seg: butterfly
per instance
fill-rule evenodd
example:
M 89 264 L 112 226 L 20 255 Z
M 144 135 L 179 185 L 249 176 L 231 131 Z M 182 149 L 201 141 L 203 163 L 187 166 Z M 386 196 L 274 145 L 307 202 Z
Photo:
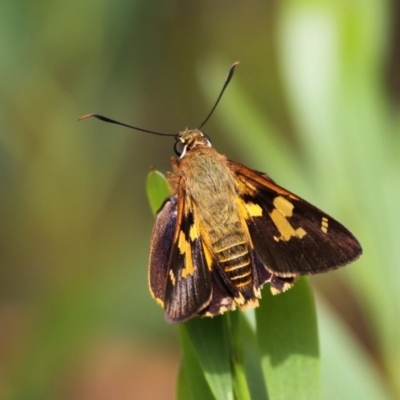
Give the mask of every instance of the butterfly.
M 215 316 L 239 307 L 243 309 L 257 307 L 263 285 L 269 283 L 273 295 L 289 290 L 300 276 L 320 273 L 334 270 L 357 259 L 363 253 L 359 242 L 344 226 L 328 215 L 303 199 L 278 185 L 266 174 L 229 160 L 213 148 L 209 138 L 200 130 L 213 112 L 233 74 L 236 63 L 231 67 L 228 77 L 215 105 L 199 129 L 187 129 L 177 134 L 164 134 L 175 137 L 175 151 L 178 157 L 172 159 L 172 172 L 167 175 L 171 194 L 164 202 L 157 213 L 152 235 L 148 270 L 150 291 L 157 303 L 163 307 L 166 320 L 171 323 L 186 321 L 196 316 Z M 147 132 L 161 134 L 120 123 L 97 114 L 91 114 L 81 118 L 94 117 Z

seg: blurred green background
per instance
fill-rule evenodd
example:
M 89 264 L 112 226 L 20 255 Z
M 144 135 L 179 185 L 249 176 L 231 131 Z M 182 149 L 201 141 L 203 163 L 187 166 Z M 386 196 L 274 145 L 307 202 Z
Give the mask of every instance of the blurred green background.
M 165 324 L 162 311 L 151 298 L 147 286 L 147 257 L 153 220 L 145 193 L 145 178 L 151 166 L 167 171 L 174 141 L 91 120 L 76 122 L 79 116 L 94 111 L 144 128 L 170 133 L 199 125 L 216 99 L 232 61 L 242 61 L 215 115 L 204 129 L 220 152 L 255 169 L 268 172 L 275 180 L 343 222 L 361 241 L 365 253 L 359 261 L 339 271 L 312 278 L 318 304 L 324 399 L 400 399 L 400 245 L 400 159 L 399 78 L 400 8 L 395 1 L 369 0 L 193 1 L 42 1 L 28 2 L 3 0 L 0 6 L 0 222 L 0 399 L 173 399 L 180 355 L 176 327 Z

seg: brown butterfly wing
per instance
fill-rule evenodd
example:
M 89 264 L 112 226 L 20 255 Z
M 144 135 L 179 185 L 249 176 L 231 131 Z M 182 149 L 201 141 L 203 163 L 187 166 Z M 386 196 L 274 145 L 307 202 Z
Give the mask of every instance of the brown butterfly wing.
M 360 244 L 354 236 L 341 224 L 314 206 L 290 192 L 277 185 L 267 176 L 234 162 L 228 162 L 232 172 L 236 174 L 238 192 L 245 204 L 257 212 L 250 213 L 247 222 L 252 241 L 256 252 L 262 262 L 269 271 L 281 277 L 296 277 L 300 275 L 320 273 L 335 269 L 347 264 L 359 257 L 362 251 Z
M 168 322 L 181 322 L 187 320 L 196 315 L 210 303 L 212 292 L 211 276 L 207 265 L 201 240 L 195 223 L 193 209 L 190 199 L 186 194 L 183 179 L 178 187 L 178 194 L 169 198 L 157 214 L 155 226 L 153 231 L 152 246 L 149 265 L 149 275 L 150 287 L 153 295 L 164 308 L 165 312 L 165 317 Z

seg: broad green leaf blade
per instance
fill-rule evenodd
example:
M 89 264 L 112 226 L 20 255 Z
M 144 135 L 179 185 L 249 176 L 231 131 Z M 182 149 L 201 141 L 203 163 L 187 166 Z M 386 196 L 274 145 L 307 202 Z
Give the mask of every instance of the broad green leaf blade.
M 166 197 L 167 197 L 171 194 L 168 183 L 164 175 L 160 172 L 156 170 L 152 169 L 148 175 L 146 183 L 146 188 L 149 201 L 152 212 L 156 214 Z
M 176 399 L 179 400 L 193 400 L 190 383 L 187 378 L 184 364 L 182 362 L 178 373 L 178 377 L 176 395 Z
M 183 359 L 179 372 L 177 388 L 177 400 L 194 400 L 198 399 L 211 400 L 215 400 L 215 399 L 206 380 L 193 345 L 183 325 L 180 328 L 180 336 L 183 355 Z
M 246 400 L 251 400 L 250 390 L 247 381 L 244 360 L 245 357 L 243 349 L 244 342 L 244 338 L 241 331 L 242 326 L 240 318 L 240 314 L 239 310 L 227 313 L 227 317 L 229 324 L 229 332 L 230 334 L 228 338 L 229 344 L 231 351 L 231 365 L 232 385 L 235 399 Z
M 183 344 L 184 360 L 186 360 L 187 341 L 190 341 L 195 351 L 206 380 L 216 400 L 233 400 L 233 395 L 230 363 L 231 355 L 229 347 L 229 337 L 227 317 L 228 316 L 224 315 L 213 318 L 195 318 L 180 326 L 180 330 Z M 204 399 L 201 395 L 195 399 Z M 191 370 L 186 372 L 190 374 Z
M 321 398 L 320 383 L 320 366 L 317 324 L 315 308 L 312 293 L 306 278 L 302 278 L 287 292 L 274 297 L 266 287 L 263 292 L 263 298 L 260 303 L 260 307 L 256 310 L 257 332 L 259 345 L 262 356 L 262 366 L 267 386 L 268 397 L 272 400 L 297 399 L 313 400 Z
M 236 311 L 230 314 L 231 320 L 231 330 L 233 346 L 232 371 L 233 387 L 236 399 L 266 400 L 268 397 L 266 391 L 266 385 L 262 371 L 260 354 L 255 333 L 244 313 L 240 311 Z

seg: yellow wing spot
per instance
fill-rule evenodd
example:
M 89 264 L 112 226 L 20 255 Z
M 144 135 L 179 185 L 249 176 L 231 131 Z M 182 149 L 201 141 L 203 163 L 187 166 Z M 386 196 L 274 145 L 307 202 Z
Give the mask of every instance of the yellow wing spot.
M 253 217 L 257 217 L 262 216 L 263 211 L 261 207 L 257 204 L 250 202 L 245 204 L 247 211 L 249 216 Z
M 185 233 L 182 231 L 180 231 L 178 241 L 178 246 L 180 253 L 180 254 L 184 255 L 185 260 L 184 262 L 184 266 L 185 266 L 182 270 L 181 275 L 182 273 L 182 278 L 186 278 L 189 275 L 193 275 L 194 271 L 194 268 L 192 259 L 191 246 L 189 242 L 186 239 Z M 173 279 L 173 284 L 175 284 Z
M 292 237 L 302 238 L 308 233 L 302 228 L 294 229 L 290 223 L 287 218 L 292 217 L 294 207 L 292 203 L 282 196 L 279 196 L 274 199 L 273 203 L 275 207 L 269 214 L 276 227 L 279 231 L 281 235 L 278 237 L 274 236 L 274 240 L 278 241 L 282 240 L 287 241 Z
M 190 240 L 193 241 L 199 237 L 198 231 L 196 225 L 194 224 L 190 227 L 189 234 Z
M 203 249 L 207 265 L 207 266 L 210 272 L 212 270 L 212 266 L 213 262 L 212 256 L 207 247 L 203 245 Z
M 242 294 L 242 293 L 239 292 L 238 296 L 234 298 L 235 303 L 239 305 L 240 306 L 242 306 L 245 302 L 246 301 Z
M 243 310 L 249 309 L 252 308 L 257 308 L 259 306 L 259 302 L 257 298 L 253 299 L 251 299 L 239 307 Z
M 161 306 L 163 309 L 164 307 L 164 303 L 161 299 L 157 298 L 154 298 L 157 304 Z
M 205 313 L 204 314 L 205 317 L 213 317 L 217 315 L 223 314 L 228 311 L 232 311 L 236 309 L 236 307 L 234 303 L 233 303 L 228 306 L 222 305 L 216 313 L 207 312 Z
M 249 218 L 250 217 L 257 217 L 262 216 L 263 212 L 261 206 L 255 203 L 251 202 L 246 202 L 242 200 L 238 195 L 236 199 L 237 202 L 240 216 L 245 220 Z
M 173 285 L 174 287 L 176 283 L 176 280 L 174 274 L 172 270 L 169 271 L 169 276 L 171 281 Z
M 225 306 L 221 306 L 218 311 L 218 314 L 223 314 L 228 311 L 236 309 L 234 308 L 236 307 L 232 308 L 229 308 Z
M 328 218 L 324 217 L 322 217 L 321 224 L 321 231 L 326 234 L 328 231 Z
M 151 295 L 158 305 L 160 305 L 163 309 L 164 307 L 164 301 L 161 299 L 155 296 L 154 292 L 152 290 L 150 286 L 149 288 Z
M 236 198 L 239 210 L 239 214 L 245 219 L 248 219 L 249 213 L 246 203 L 238 196 L 237 198 Z
M 272 286 L 270 286 L 271 293 L 274 295 L 276 295 L 284 292 L 288 290 L 293 287 L 294 283 L 295 282 L 289 283 L 290 282 L 285 282 L 283 285 L 282 290 L 278 290 L 278 289 Z
M 178 247 L 181 254 L 185 254 L 187 248 L 189 244 L 186 239 L 185 233 L 181 230 L 179 233 L 178 243 Z
M 189 247 L 189 249 L 185 254 L 185 268 L 182 269 L 182 278 L 186 278 L 189 275 L 193 275 L 194 271 L 194 267 L 192 259 L 192 255 L 190 249 Z
M 271 286 L 270 288 L 272 295 L 276 295 L 282 293 L 282 291 L 277 289 L 276 288 Z

